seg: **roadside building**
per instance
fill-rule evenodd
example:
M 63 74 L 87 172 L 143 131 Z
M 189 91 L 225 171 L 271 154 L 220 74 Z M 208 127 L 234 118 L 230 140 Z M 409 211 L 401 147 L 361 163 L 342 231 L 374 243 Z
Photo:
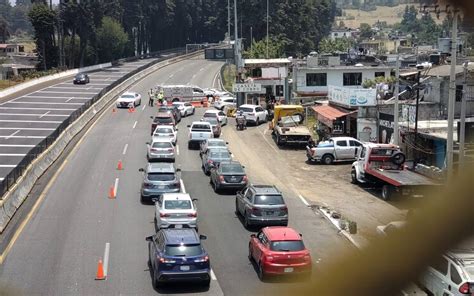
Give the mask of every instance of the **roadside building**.
M 348 28 L 344 28 L 340 29 L 333 29 L 330 33 L 330 38 L 331 40 L 335 40 L 341 38 L 354 38 L 354 36 L 357 32 L 358 31 Z

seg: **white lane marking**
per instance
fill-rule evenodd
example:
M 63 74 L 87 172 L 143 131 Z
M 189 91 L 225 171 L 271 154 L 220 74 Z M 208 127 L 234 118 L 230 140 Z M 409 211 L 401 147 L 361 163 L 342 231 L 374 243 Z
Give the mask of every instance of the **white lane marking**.
M 36 121 L 20 120 L 0 120 L 0 122 L 10 122 L 27 123 L 62 123 L 62 121 Z
M 175 75 L 173 74 L 171 74 L 170 73 L 169 78 L 171 78 Z
M 48 115 L 42 114 L 29 114 L 11 113 L 0 113 L 0 116 L 4 115 L 5 116 L 26 116 L 35 117 L 39 116 L 54 117 L 69 117 L 69 115 L 55 114 L 46 114 Z M 47 113 L 50 112 L 49 110 Z
M 44 136 L 0 136 L 0 138 L 4 138 L 7 139 L 12 138 L 16 138 L 21 139 L 19 138 L 30 139 L 42 139 L 46 137 Z
M 142 110 L 142 111 L 145 110 L 145 109 L 147 105 L 143 105 Z
M 53 131 L 56 129 L 52 128 L 31 128 L 15 127 L 0 127 L 0 130 L 28 130 L 43 131 L 41 130 L 49 131 Z
M 0 163 L 0 168 L 13 168 L 17 166 L 18 165 L 1 165 Z
M 196 75 L 195 73 L 192 77 L 193 80 L 196 76 Z
M 51 111 L 48 111 L 43 114 L 44 115 L 39 116 L 39 118 L 41 118 L 49 114 Z
M 128 143 L 127 145 L 126 143 L 123 149 L 123 153 L 121 154 L 125 155 L 127 151 L 128 147 Z
M 16 99 L 7 102 L 14 102 L 21 99 L 51 99 L 55 100 L 60 99 L 67 99 L 67 97 L 57 97 L 39 96 L 23 96 Z M 71 97 L 78 100 L 91 100 L 91 98 L 89 97 Z M 75 94 L 78 95 L 80 94 Z
M 36 104 L 53 105 L 59 105 L 57 104 L 66 105 L 83 105 L 83 103 L 74 103 L 56 102 L 18 102 L 14 101 L 16 102 L 6 102 L 1 104 L 1 105 L 10 104 Z M 66 99 L 65 97 L 64 99 Z
M 13 157 L 27 156 L 25 155 L 27 154 L 12 154 L 4 153 L 0 153 L 0 156 Z
M 219 73 L 218 71 L 214 77 L 212 84 L 211 88 L 212 87 L 215 87 L 216 85 L 216 81 L 219 75 Z
M 11 138 L 9 137 L 12 137 L 19 133 L 21 130 L 18 130 L 14 132 L 9 136 L 8 136 L 4 138 L 7 139 L 7 140 Z
M 133 127 L 134 130 L 136 127 L 138 122 L 136 121 L 135 120 Z
M 4 109 L 19 110 L 46 110 L 63 111 L 75 111 L 76 109 L 57 108 L 31 108 L 13 107 L 4 107 L 0 106 L 0 109 Z
M 69 99 L 65 101 L 67 103 L 71 101 L 73 98 L 74 100 L 74 97 L 70 97 Z
M 262 135 L 262 136 L 264 140 L 275 152 L 279 154 L 279 152 L 268 140 L 265 136 L 265 135 L 258 127 L 258 129 Z
M 217 280 L 217 279 L 213 270 L 212 268 L 210 273 L 211 275 L 211 279 L 215 281 Z
M 104 276 L 107 277 L 108 273 L 108 265 L 109 259 L 110 247 L 110 243 L 107 242 L 105 245 L 104 256 L 103 266 Z
M 200 70 L 200 72 L 204 70 L 204 68 L 200 68 L 199 72 Z
M 33 92 L 33 94 L 36 93 L 46 93 L 63 94 L 78 94 L 76 93 L 92 95 L 98 94 L 94 92 L 85 92 L 81 91 L 77 92 L 59 91 L 54 91 L 42 90 L 40 91 Z
M 180 152 L 179 151 L 179 146 L 177 143 L 176 148 L 176 152 L 179 157 Z
M 180 179 L 180 181 L 181 189 L 182 193 L 186 193 L 186 189 L 184 183 L 182 179 Z
M 310 205 L 304 197 L 300 194 L 298 194 L 299 199 L 306 205 L 304 206 L 310 207 Z
M 117 196 L 117 192 L 119 183 L 119 178 L 117 178 L 115 179 L 114 188 L 114 192 L 115 196 Z
M 36 147 L 36 145 L 23 145 L 7 144 L 0 144 L 0 147 Z

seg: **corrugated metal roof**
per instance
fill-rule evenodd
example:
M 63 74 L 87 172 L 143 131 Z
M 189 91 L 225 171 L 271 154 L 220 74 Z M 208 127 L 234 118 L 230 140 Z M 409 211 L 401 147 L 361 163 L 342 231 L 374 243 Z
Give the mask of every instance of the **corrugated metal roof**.
M 443 77 L 446 76 L 450 76 L 450 73 L 451 65 L 440 65 L 442 66 L 434 67 L 428 71 L 427 76 L 439 76 Z M 463 73 L 464 70 L 463 65 L 456 65 L 456 75 L 459 74 Z M 474 70 L 474 63 L 469 63 L 468 70 L 470 71 Z
M 330 120 L 335 120 L 338 118 L 346 116 L 357 111 L 347 111 L 345 112 L 338 109 L 332 106 L 328 105 L 324 105 L 320 106 L 315 106 L 311 108 L 317 113 L 321 115 Z

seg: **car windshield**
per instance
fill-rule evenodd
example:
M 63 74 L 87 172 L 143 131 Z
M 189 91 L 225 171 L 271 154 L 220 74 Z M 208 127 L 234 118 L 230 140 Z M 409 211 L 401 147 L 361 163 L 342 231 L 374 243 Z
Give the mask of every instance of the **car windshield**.
M 248 112 L 252 113 L 253 111 L 253 109 L 251 108 L 245 107 L 241 107 L 240 106 L 239 111 Z
M 283 197 L 280 195 L 257 195 L 255 198 L 255 204 L 268 205 L 275 205 L 284 204 Z
M 191 130 L 194 131 L 203 131 L 207 132 L 210 131 L 210 127 L 209 125 L 199 124 L 195 124 L 197 125 L 193 125 Z
M 172 173 L 148 173 L 147 178 L 150 181 L 172 181 L 175 179 L 175 175 Z
M 188 209 L 192 209 L 192 206 L 190 201 L 188 200 L 165 200 L 164 204 L 164 208 L 169 210 Z
M 226 174 L 230 173 L 235 174 L 243 174 L 244 172 L 242 166 L 238 164 L 221 164 L 221 169 L 222 173 Z
M 158 110 L 158 112 L 162 112 L 166 113 L 172 111 L 166 107 L 160 107 Z
M 83 78 L 86 76 L 83 74 L 78 74 L 77 73 L 76 78 Z
M 169 256 L 178 256 L 182 257 L 189 256 L 198 256 L 202 254 L 203 254 L 203 250 L 200 244 L 184 245 L 167 245 L 165 249 L 165 254 Z
M 213 159 L 219 159 L 230 158 L 230 154 L 228 152 L 224 151 L 218 151 L 214 152 L 211 152 L 210 154 L 210 158 Z
M 155 134 L 169 134 L 173 133 L 173 130 L 170 128 L 158 128 L 155 130 Z
M 210 123 L 212 125 L 217 125 L 218 123 L 218 122 L 217 118 L 209 117 L 205 119 L 205 121 Z
M 226 143 L 223 141 L 212 141 L 208 142 L 208 147 L 226 147 Z
M 152 145 L 153 148 L 172 148 L 172 144 L 169 142 L 154 142 Z
M 217 117 L 217 114 L 212 112 L 208 112 L 204 113 L 203 117 Z
M 305 247 L 302 240 L 295 240 L 293 241 L 275 241 L 271 242 L 270 247 L 271 251 L 287 251 L 285 252 L 292 251 L 300 251 L 305 249 Z
M 172 123 L 172 118 L 170 117 L 158 117 L 157 120 L 158 122 L 165 123 Z
M 129 99 L 133 99 L 135 97 L 132 95 L 122 95 L 121 98 Z
M 371 155 L 376 156 L 390 156 L 395 152 L 398 150 L 390 149 L 385 149 L 375 148 L 377 149 L 372 149 L 371 154 Z

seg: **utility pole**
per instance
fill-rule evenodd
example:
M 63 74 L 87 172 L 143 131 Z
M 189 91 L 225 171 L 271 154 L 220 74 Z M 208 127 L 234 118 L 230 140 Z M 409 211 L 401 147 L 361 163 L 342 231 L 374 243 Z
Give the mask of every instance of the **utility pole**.
M 448 112 L 448 122 L 447 145 L 447 160 L 448 182 L 453 179 L 453 169 L 454 155 L 453 142 L 454 120 L 456 85 L 455 80 L 456 76 L 456 72 L 457 46 L 457 26 L 458 12 L 454 10 L 453 15 L 452 40 L 452 51 L 451 58 L 450 79 L 449 91 Z
M 231 29 L 230 18 L 231 14 L 230 9 L 230 0 L 228 0 L 228 17 L 227 21 L 228 29 L 228 34 L 229 42 L 230 44 L 231 36 Z
M 419 102 L 420 90 L 421 84 L 420 86 L 421 75 L 421 71 L 419 68 L 417 78 L 417 94 L 416 98 L 415 117 L 415 123 L 414 140 L 414 144 L 415 148 L 413 152 L 414 152 L 414 162 L 415 166 L 417 162 L 417 154 L 418 156 L 416 145 L 417 145 L 418 135 L 418 124 L 419 106 Z
M 238 28 L 237 9 L 237 0 L 234 0 L 234 48 L 235 60 L 235 64 L 238 72 L 239 62 L 239 57 L 238 52 L 239 54 L 238 47 Z
M 267 14 L 266 35 L 266 57 L 268 60 L 269 56 L 269 0 L 267 0 Z
M 460 168 L 464 168 L 465 166 L 464 159 L 465 161 L 465 130 L 466 110 L 466 106 L 467 96 L 466 98 L 467 90 L 467 78 L 468 66 L 468 62 L 466 61 L 463 65 L 463 76 L 464 74 L 463 81 L 463 89 L 461 105 L 460 127 L 459 146 L 459 162 Z
M 253 55 L 253 28 L 251 25 L 250 30 L 250 47 L 251 55 Z
M 395 145 L 399 145 L 399 67 L 400 69 L 399 61 L 399 57 L 398 46 L 396 46 L 396 51 L 397 55 L 396 60 L 395 86 L 394 95 L 395 99 L 394 106 L 394 131 L 393 135 L 394 143 Z

